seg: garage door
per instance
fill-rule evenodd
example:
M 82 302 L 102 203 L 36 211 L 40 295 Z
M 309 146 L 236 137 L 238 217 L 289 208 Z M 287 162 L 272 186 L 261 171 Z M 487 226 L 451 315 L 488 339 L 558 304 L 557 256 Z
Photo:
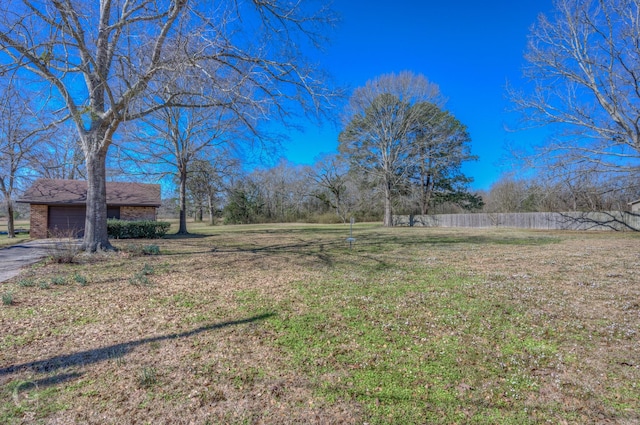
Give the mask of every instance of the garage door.
M 82 237 L 84 233 L 86 210 L 85 206 L 49 206 L 48 213 L 48 226 L 49 234 L 53 237 Z M 120 206 L 108 206 L 107 211 L 107 219 L 120 219 Z
M 53 237 L 82 237 L 84 234 L 84 229 L 86 210 L 84 206 L 49 206 L 48 219 L 48 226 L 49 234 Z

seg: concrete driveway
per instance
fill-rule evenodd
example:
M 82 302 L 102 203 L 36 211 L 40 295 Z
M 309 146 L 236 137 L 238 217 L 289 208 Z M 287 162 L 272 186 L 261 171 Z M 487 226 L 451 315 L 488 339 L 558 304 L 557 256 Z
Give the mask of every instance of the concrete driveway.
M 36 240 L 23 243 L 4 248 L 0 248 L 0 282 L 5 281 L 19 274 L 22 268 L 37 262 L 49 255 L 51 249 L 55 248 L 58 241 L 49 239 Z

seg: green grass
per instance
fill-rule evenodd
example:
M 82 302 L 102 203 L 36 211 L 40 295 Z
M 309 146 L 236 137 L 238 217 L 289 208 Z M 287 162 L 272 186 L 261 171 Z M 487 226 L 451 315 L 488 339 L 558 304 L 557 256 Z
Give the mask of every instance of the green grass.
M 0 248 L 7 247 L 29 241 L 30 240 L 29 234 L 19 234 L 14 238 L 8 238 L 7 235 L 0 235 Z
M 310 311 L 303 315 L 281 316 L 270 321 L 281 335 L 278 341 L 294 359 L 297 365 L 318 380 L 322 395 L 329 400 L 355 400 L 366 406 L 368 423 L 449 423 L 453 422 L 519 424 L 531 422 L 528 415 L 511 407 L 535 395 L 538 389 L 537 380 L 531 373 L 532 368 L 545 368 L 557 352 L 556 342 L 537 337 L 523 337 L 531 332 L 522 313 L 514 306 L 495 307 L 495 300 L 479 297 L 474 292 L 477 281 L 456 276 L 452 270 L 390 267 L 380 272 L 378 263 L 336 269 L 325 280 L 300 283 L 299 289 Z M 340 378 L 329 383 L 323 381 L 325 374 L 337 373 Z M 463 412 L 458 406 L 466 406 Z
M 0 423 L 12 423 L 12 419 L 21 416 L 27 412 L 32 412 L 37 406 L 37 412 L 36 419 L 40 422 L 46 417 L 56 412 L 68 409 L 71 406 L 57 401 L 57 396 L 60 390 L 55 387 L 41 387 L 36 380 L 20 380 L 10 382 L 0 390 L 0 396 L 6 400 L 11 400 L 11 406 L 6 410 L 0 410 Z

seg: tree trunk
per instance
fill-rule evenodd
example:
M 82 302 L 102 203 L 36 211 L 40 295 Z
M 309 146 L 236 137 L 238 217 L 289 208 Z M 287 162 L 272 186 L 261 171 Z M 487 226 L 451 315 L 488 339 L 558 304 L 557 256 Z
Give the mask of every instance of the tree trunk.
M 434 179 L 429 170 L 433 168 L 433 164 L 431 160 L 431 156 L 427 154 L 427 149 L 423 146 L 420 150 L 420 176 L 421 192 L 420 207 L 422 215 L 427 215 L 431 196 L 433 192 Z
M 208 205 L 209 221 L 209 225 L 214 225 L 214 221 L 213 204 L 213 200 L 211 195 L 209 194 L 207 197 Z
M 95 252 L 99 250 L 114 250 L 108 239 L 107 226 L 106 185 L 106 156 L 108 148 L 103 148 L 95 152 L 86 152 L 87 184 L 86 214 L 84 234 L 82 249 L 89 252 Z M 87 137 L 98 137 L 96 135 Z M 95 142 L 94 146 L 99 143 Z
M 7 197 L 6 199 L 7 213 L 8 217 L 7 218 L 7 222 L 8 238 L 15 238 L 14 214 L 13 203 L 11 199 Z
M 383 225 L 386 227 L 393 227 L 392 210 L 392 191 L 390 182 L 385 182 L 385 195 L 384 216 L 384 220 Z
M 187 215 L 186 214 L 186 183 L 187 175 L 185 171 L 181 170 L 180 175 L 179 195 L 180 201 L 179 225 L 179 229 L 177 233 L 181 235 L 185 235 L 189 233 L 188 232 L 186 222 Z
M 428 213 L 431 196 L 433 192 L 433 184 L 431 176 L 427 176 L 426 181 L 423 180 L 421 198 L 421 215 L 427 215 Z

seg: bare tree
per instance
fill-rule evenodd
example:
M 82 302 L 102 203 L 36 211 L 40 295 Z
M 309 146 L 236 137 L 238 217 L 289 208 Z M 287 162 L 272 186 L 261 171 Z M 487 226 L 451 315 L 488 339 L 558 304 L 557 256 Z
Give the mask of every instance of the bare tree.
M 419 121 L 419 109 L 411 107 L 417 103 L 427 102 L 437 105 L 442 103 L 438 86 L 430 82 L 423 75 L 416 75 L 410 72 L 403 72 L 399 74 L 388 74 L 369 81 L 362 87 L 356 89 L 350 99 L 345 118 L 345 128 L 339 135 L 339 149 L 349 160 L 351 165 L 362 170 L 378 179 L 383 191 L 385 201 L 384 226 L 392 226 L 392 206 L 395 190 L 406 181 L 406 172 L 411 150 L 410 140 Z
M 309 182 L 308 174 L 303 166 L 293 164 L 282 158 L 277 165 L 267 168 L 254 170 L 249 177 L 258 185 L 261 198 L 264 202 L 263 209 L 266 220 L 277 222 L 289 222 L 304 218 L 305 212 L 305 202 L 309 195 Z
M 222 81 L 232 80 L 234 92 L 252 106 L 251 113 L 257 119 L 277 114 L 286 118 L 291 102 L 307 110 L 318 110 L 330 96 L 316 67 L 307 64 L 299 46 L 320 46 L 325 28 L 332 23 L 332 16 L 324 6 L 314 7 L 312 3 L 275 0 L 248 2 L 225 1 L 213 3 L 190 0 L 102 0 L 91 2 L 76 0 L 8 0 L 0 3 L 0 72 L 12 69 L 29 72 L 51 87 L 51 92 L 63 106 L 67 117 L 75 123 L 85 158 L 88 184 L 87 209 L 83 246 L 85 250 L 110 249 L 106 224 L 106 158 L 114 137 L 121 124 L 138 119 L 166 106 L 222 106 L 219 99 L 209 99 L 201 90 L 204 86 L 197 84 L 184 84 L 187 93 L 175 93 L 168 99 L 156 96 L 176 72 L 186 81 L 206 79 L 213 87 Z M 245 114 L 248 110 L 237 111 L 234 104 L 226 104 L 229 110 Z
M 531 158 L 556 174 L 563 173 L 566 179 L 582 172 L 615 174 L 630 186 L 638 187 L 640 183 L 640 20 L 640 0 L 555 0 L 555 11 L 551 17 L 541 15 L 532 28 L 526 58 L 528 64 L 524 71 L 531 84 L 530 90 L 519 92 L 512 88 L 508 91 L 516 107 L 522 114 L 527 125 L 551 125 L 557 130 L 553 139 L 541 146 Z
M 538 205 L 534 202 L 539 192 L 532 188 L 531 182 L 523 179 L 517 179 L 513 176 L 508 175 L 504 175 L 497 181 L 493 183 L 489 191 L 484 197 L 485 205 L 485 211 L 491 213 L 533 212 L 538 211 Z
M 209 219 L 209 225 L 214 225 L 215 209 L 216 203 L 221 194 L 228 189 L 228 183 L 230 176 L 237 174 L 237 169 L 239 165 L 239 161 L 226 153 L 221 152 L 214 155 L 209 155 L 209 159 L 196 159 L 192 161 L 192 165 L 187 182 L 187 188 L 193 197 L 201 200 L 207 207 Z
M 230 172 L 216 163 L 210 163 L 223 183 L 217 187 L 216 178 L 200 181 L 200 168 L 209 169 L 208 161 L 195 160 L 188 181 L 189 191 L 193 197 L 197 192 L 200 199 L 206 200 L 207 185 L 213 185 L 212 190 L 220 194 L 220 201 L 224 205 L 224 216 L 227 223 L 285 222 L 297 222 L 303 220 L 336 222 L 336 218 L 345 221 L 351 216 L 366 220 L 373 220 L 382 218 L 382 208 L 374 189 L 363 174 L 353 170 L 348 170 L 348 163 L 335 155 L 328 155 L 320 158 L 314 166 L 299 165 L 283 160 L 276 165 L 268 168 L 255 169 L 250 174 L 241 176 L 232 162 Z M 323 216 L 328 212 L 335 214 L 335 218 Z M 215 158 L 224 160 L 227 155 L 216 155 Z M 209 171 L 202 175 L 211 175 Z
M 8 217 L 7 225 L 9 238 L 15 237 L 13 196 L 20 185 L 20 181 L 26 179 L 29 175 L 28 166 L 37 156 L 37 152 L 49 133 L 50 126 L 41 121 L 42 116 L 12 80 L 0 87 L 0 192 L 3 196 L 6 205 Z
M 84 167 L 84 158 L 80 142 L 74 130 L 61 127 L 56 133 L 55 137 L 51 137 L 44 141 L 43 146 L 37 152 L 32 161 L 32 167 L 37 174 L 45 178 L 54 179 L 86 179 L 86 173 Z
M 174 174 L 178 183 L 180 213 L 178 234 L 188 234 L 186 222 L 187 213 L 186 209 L 187 183 L 191 164 L 198 156 L 203 157 L 224 152 L 224 149 L 214 149 L 221 146 L 231 147 L 241 136 L 237 131 L 238 123 L 237 116 L 226 109 L 213 107 L 201 108 L 167 107 L 155 111 L 142 120 L 142 124 L 136 128 L 136 138 L 139 142 L 132 157 L 136 162 L 157 167 L 156 172 Z
M 633 193 L 626 192 L 621 188 L 604 192 L 602 187 L 613 187 L 625 184 L 613 176 L 614 181 L 608 181 L 612 176 L 589 172 L 585 170 L 572 179 L 559 178 L 555 179 L 543 178 L 532 176 L 528 178 L 517 178 L 512 175 L 504 175 L 492 185 L 490 189 L 483 197 L 485 204 L 484 211 L 492 213 L 515 212 L 578 212 L 601 211 L 621 211 L 626 210 L 628 199 L 635 199 Z M 581 219 L 585 220 L 591 215 L 587 214 Z
M 349 205 L 348 188 L 349 171 L 348 164 L 342 157 L 335 154 L 329 154 L 321 157 L 310 171 L 310 176 L 316 183 L 318 187 L 313 193 L 313 195 L 334 210 L 336 214 L 344 224 L 347 220 L 349 211 L 353 205 Z

